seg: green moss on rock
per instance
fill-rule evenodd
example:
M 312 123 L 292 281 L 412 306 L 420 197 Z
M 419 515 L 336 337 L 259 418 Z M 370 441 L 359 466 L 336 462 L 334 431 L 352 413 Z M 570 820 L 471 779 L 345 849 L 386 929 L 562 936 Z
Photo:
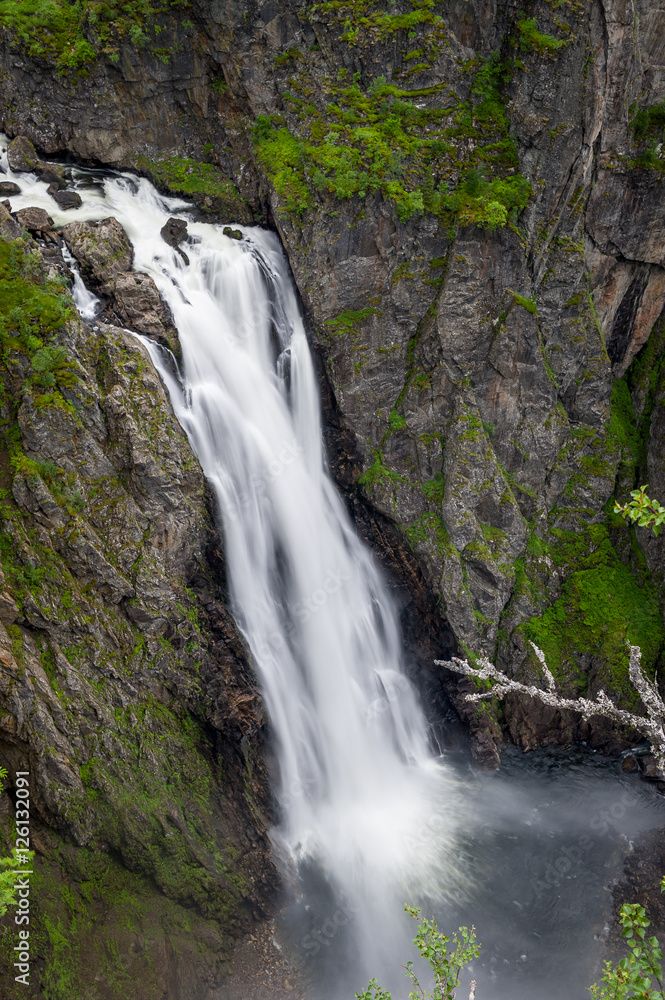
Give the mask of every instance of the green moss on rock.
M 250 207 L 236 187 L 214 163 L 196 161 L 190 158 L 173 157 L 156 160 L 150 160 L 145 157 L 139 157 L 137 164 L 138 168 L 145 173 L 156 186 L 170 194 L 183 196 L 195 202 L 202 210 L 222 217 L 226 222 L 252 223 L 253 219 Z
M 586 533 L 554 532 L 557 542 L 549 550 L 557 565 L 575 568 L 567 577 L 561 589 L 561 595 L 539 618 L 533 618 L 523 626 L 524 635 L 543 649 L 549 666 L 557 680 L 574 694 L 586 694 L 589 667 L 593 661 L 595 684 L 618 696 L 623 707 L 634 709 L 639 705 L 639 698 L 628 680 L 628 642 L 642 647 L 644 668 L 652 676 L 665 642 L 665 629 L 656 591 L 648 577 L 640 581 L 619 559 L 612 545 L 606 525 L 592 525 Z

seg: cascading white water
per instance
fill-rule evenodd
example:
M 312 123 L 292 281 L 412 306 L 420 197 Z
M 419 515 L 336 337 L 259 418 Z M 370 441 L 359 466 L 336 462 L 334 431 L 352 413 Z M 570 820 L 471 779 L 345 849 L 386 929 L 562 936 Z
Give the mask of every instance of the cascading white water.
M 39 181 L 19 175 L 25 193 L 12 201 L 16 209 L 28 204 L 45 206 L 57 223 L 116 216 L 134 245 L 135 269 L 151 274 L 174 317 L 182 348 L 183 384 L 176 379 L 159 346 L 143 340 L 170 393 L 175 412 L 217 494 L 224 534 L 234 612 L 252 650 L 277 743 L 283 821 L 274 835 L 296 865 L 308 861 L 318 865 L 357 915 L 354 933 L 373 973 L 378 953 L 369 943 L 382 935 L 392 912 L 398 921 L 402 902 L 453 887 L 455 863 L 445 861 L 452 834 L 445 810 L 452 779 L 428 749 L 425 718 L 403 670 L 395 610 L 370 554 L 358 538 L 325 468 L 316 380 L 297 299 L 278 240 L 271 232 L 244 227 L 242 242 L 224 236 L 220 227 L 190 221 L 189 265 L 159 237 L 168 216 L 187 206 L 159 195 L 147 181 L 119 175 L 79 188 L 84 204 L 76 211 L 60 212 Z M 79 304 L 92 314 L 95 304 L 76 287 Z

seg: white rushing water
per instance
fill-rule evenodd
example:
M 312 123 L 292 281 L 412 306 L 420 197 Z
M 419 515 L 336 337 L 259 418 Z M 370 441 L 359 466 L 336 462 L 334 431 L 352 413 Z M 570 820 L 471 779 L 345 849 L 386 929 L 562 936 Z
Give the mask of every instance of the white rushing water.
M 370 943 L 386 936 L 386 923 L 400 920 L 402 904 L 455 885 L 454 862 L 445 863 L 449 839 L 446 799 L 452 780 L 430 751 L 424 715 L 402 668 L 400 641 L 395 610 L 370 553 L 360 540 L 327 473 L 321 432 L 318 388 L 298 302 L 277 236 L 257 228 L 244 228 L 241 242 L 223 235 L 221 227 L 189 221 L 188 265 L 159 235 L 167 218 L 186 205 L 160 196 L 147 181 L 118 174 L 78 187 L 84 203 L 79 210 L 61 212 L 36 177 L 16 176 L 25 193 L 11 200 L 14 210 L 31 204 L 46 208 L 57 223 L 116 216 L 134 245 L 134 269 L 151 274 L 172 312 L 181 342 L 183 379 L 179 383 L 161 348 L 143 339 L 170 393 L 173 408 L 218 496 L 235 617 L 249 644 L 259 675 L 277 746 L 282 820 L 274 838 L 294 867 L 306 861 L 319 866 L 355 916 L 354 936 L 375 974 L 379 950 Z M 74 294 L 83 316 L 93 317 L 98 303 L 77 276 Z

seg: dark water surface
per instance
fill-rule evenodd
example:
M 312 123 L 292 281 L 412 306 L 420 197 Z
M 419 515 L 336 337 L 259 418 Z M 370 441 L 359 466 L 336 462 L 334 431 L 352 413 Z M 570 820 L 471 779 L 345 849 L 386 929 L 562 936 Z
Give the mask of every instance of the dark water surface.
M 501 770 L 493 774 L 474 773 L 465 761 L 447 758 L 463 781 L 463 806 L 451 802 L 451 809 L 460 808 L 459 855 L 450 862 L 465 873 L 465 896 L 442 904 L 423 899 L 423 909 L 448 934 L 462 925 L 475 925 L 482 952 L 470 969 L 478 983 L 476 1000 L 585 1000 L 588 986 L 600 978 L 605 941 L 613 915 L 612 887 L 622 874 L 624 861 L 638 836 L 649 829 L 665 829 L 665 799 L 653 785 L 621 772 L 619 758 L 605 759 L 581 746 L 567 750 L 540 750 L 527 755 L 512 747 L 503 752 Z M 353 908 L 333 896 L 318 872 L 305 873 L 300 900 L 288 907 L 281 920 L 280 937 L 299 954 L 312 983 L 312 999 L 349 997 L 367 985 L 355 977 Z M 380 984 L 394 991 L 395 1000 L 408 996 L 409 984 L 399 966 L 417 956 L 409 942 L 417 925 L 406 917 L 402 939 L 390 941 L 385 966 L 375 971 Z M 466 1000 L 470 974 L 464 976 L 457 995 Z

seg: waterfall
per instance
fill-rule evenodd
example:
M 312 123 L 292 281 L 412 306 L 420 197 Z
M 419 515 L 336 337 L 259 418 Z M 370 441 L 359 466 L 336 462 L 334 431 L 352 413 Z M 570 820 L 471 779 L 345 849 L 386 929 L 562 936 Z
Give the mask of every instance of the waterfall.
M 169 392 L 174 410 L 218 498 L 234 614 L 251 650 L 269 715 L 279 763 L 280 824 L 274 832 L 275 843 L 296 872 L 315 867 L 354 916 L 353 936 L 372 974 L 381 976 L 382 946 L 390 952 L 390 925 L 399 923 L 402 904 L 454 888 L 452 777 L 430 751 L 424 714 L 404 671 L 396 611 L 371 554 L 359 538 L 326 470 L 315 372 L 295 291 L 277 236 L 257 228 L 240 227 L 242 240 L 226 237 L 219 226 L 189 221 L 188 265 L 159 235 L 170 214 L 187 215 L 185 203 L 161 197 L 146 180 L 119 174 L 80 184 L 83 205 L 75 211 L 59 211 L 36 178 L 17 177 L 26 193 L 12 200 L 14 209 L 30 204 L 45 207 L 57 223 L 116 216 L 134 245 L 135 269 L 152 275 L 173 316 L 182 348 L 182 378 L 177 379 L 160 346 L 142 338 Z M 92 317 L 96 303 L 77 286 L 78 302 Z M 399 964 L 407 958 L 406 948 L 392 959 Z

